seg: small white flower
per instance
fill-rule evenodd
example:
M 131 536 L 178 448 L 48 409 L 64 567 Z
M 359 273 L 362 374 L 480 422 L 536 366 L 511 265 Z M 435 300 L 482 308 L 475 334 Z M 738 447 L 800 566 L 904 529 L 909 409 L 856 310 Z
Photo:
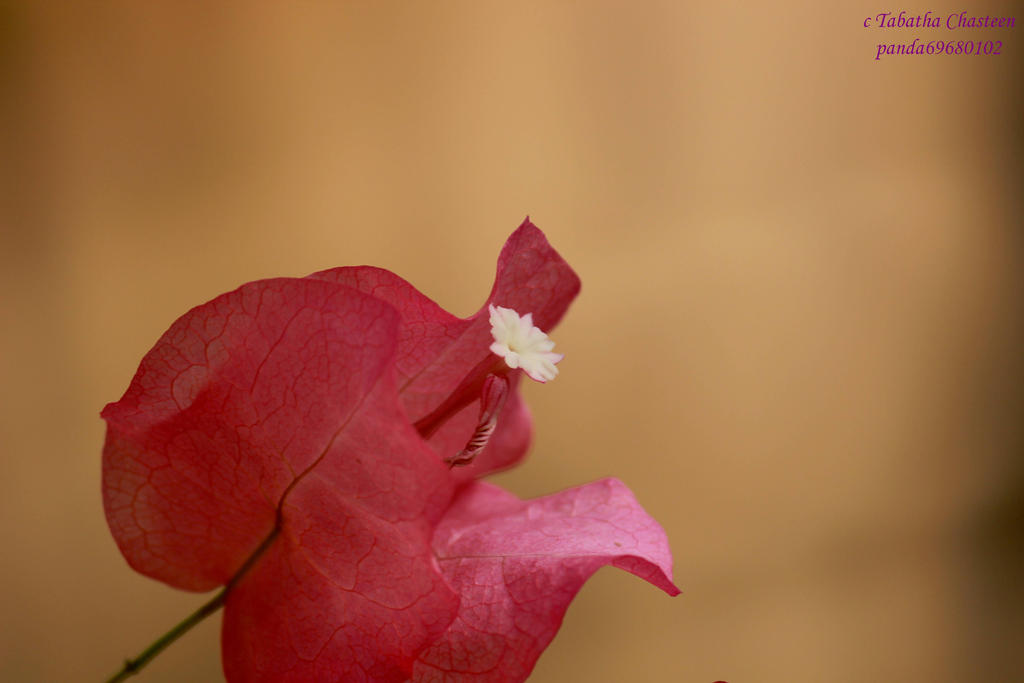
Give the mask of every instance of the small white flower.
M 559 373 L 555 364 L 562 360 L 564 355 L 552 352 L 555 343 L 541 330 L 533 325 L 532 312 L 522 316 L 512 309 L 489 305 L 491 332 L 495 341 L 489 347 L 492 352 L 503 357 L 510 368 L 521 368 L 534 380 L 542 383 L 552 379 Z

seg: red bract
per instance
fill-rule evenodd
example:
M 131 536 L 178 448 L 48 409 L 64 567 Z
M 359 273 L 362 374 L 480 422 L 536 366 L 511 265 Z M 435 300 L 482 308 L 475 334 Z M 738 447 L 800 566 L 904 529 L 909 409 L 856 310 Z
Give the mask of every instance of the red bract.
M 103 494 L 107 518 L 117 544 L 134 569 L 179 588 L 201 591 L 228 585 L 222 636 L 224 669 L 228 681 L 522 681 L 556 631 L 571 598 L 590 574 L 605 564 L 620 566 L 675 595 L 666 536 L 621 483 L 610 479 L 527 503 L 475 478 L 518 462 L 530 441 L 531 419 L 516 389 L 520 376 L 490 351 L 489 304 L 532 313 L 535 324 L 547 331 L 559 321 L 579 288 L 579 279 L 528 220 L 509 239 L 499 258 L 495 286 L 481 311 L 466 320 L 453 317 L 391 272 L 371 267 L 337 268 L 301 279 L 285 278 L 252 282 L 184 314 L 147 354 L 123 398 L 102 411 L 108 426 L 103 463 Z M 507 378 L 510 390 L 490 441 L 468 466 L 451 469 L 443 462 L 463 450 L 479 419 L 481 391 L 494 391 L 493 374 Z

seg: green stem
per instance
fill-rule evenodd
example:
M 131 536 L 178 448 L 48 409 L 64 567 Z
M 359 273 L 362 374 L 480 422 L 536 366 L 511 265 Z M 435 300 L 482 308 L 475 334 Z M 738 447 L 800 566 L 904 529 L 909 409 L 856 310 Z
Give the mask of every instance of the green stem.
M 224 588 L 211 600 L 203 605 L 192 614 L 155 641 L 145 650 L 135 658 L 126 660 L 121 670 L 116 674 L 108 679 L 106 683 L 115 683 L 123 681 L 139 672 L 152 659 L 194 626 L 218 610 L 223 605 L 229 588 Z
M 184 634 L 223 606 L 228 594 L 237 583 L 275 539 L 279 532 L 279 525 L 273 530 L 219 593 L 193 613 L 155 641 L 135 658 L 126 660 L 121 670 L 107 680 L 106 683 L 118 683 L 136 674 L 160 653 Z

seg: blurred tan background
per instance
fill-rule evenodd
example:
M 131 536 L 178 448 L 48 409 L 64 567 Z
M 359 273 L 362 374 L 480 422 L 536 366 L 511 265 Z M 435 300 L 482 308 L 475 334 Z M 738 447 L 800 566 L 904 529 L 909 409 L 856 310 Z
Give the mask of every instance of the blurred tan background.
M 101 407 L 122 394 L 143 354 L 180 313 L 245 281 L 362 262 L 391 268 L 458 315 L 470 314 L 485 299 L 502 241 L 528 213 L 582 276 L 583 294 L 553 337 L 566 356 L 558 382 L 526 388 L 536 416 L 536 443 L 527 464 L 497 479 L 520 495 L 538 495 L 611 474 L 622 478 L 669 533 L 683 595 L 674 600 L 620 571 L 604 570 L 583 589 L 532 681 L 750 682 L 1023 680 L 1024 477 L 1021 417 L 1022 28 L 988 33 L 866 31 L 862 19 L 889 8 L 878 3 L 534 2 L 141 3 L 137 2 L 0 4 L 0 180 L 0 453 L 0 681 L 99 681 L 204 600 L 133 574 L 108 536 L 100 502 Z M 220 681 L 218 616 L 160 655 L 138 681 Z M 1002 38 L 1001 57 L 891 57 L 875 62 L 876 43 L 910 39 Z M 992 2 L 971 11 L 1024 18 L 1021 4 Z

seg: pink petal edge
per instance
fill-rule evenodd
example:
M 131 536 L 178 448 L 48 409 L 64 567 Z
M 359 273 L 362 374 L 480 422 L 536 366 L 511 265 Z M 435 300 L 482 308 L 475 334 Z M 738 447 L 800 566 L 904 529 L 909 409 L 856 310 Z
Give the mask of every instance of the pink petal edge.
M 639 576 L 673 596 L 680 592 L 672 581 L 672 559 L 664 530 L 646 513 L 626 486 L 614 479 L 607 479 L 526 502 L 491 484 L 475 482 L 460 493 L 435 532 L 433 544 L 444 576 L 461 598 L 458 616 L 442 637 L 419 656 L 412 679 L 413 683 L 513 683 L 525 680 L 561 624 L 566 608 L 586 580 L 603 565 L 615 566 Z

